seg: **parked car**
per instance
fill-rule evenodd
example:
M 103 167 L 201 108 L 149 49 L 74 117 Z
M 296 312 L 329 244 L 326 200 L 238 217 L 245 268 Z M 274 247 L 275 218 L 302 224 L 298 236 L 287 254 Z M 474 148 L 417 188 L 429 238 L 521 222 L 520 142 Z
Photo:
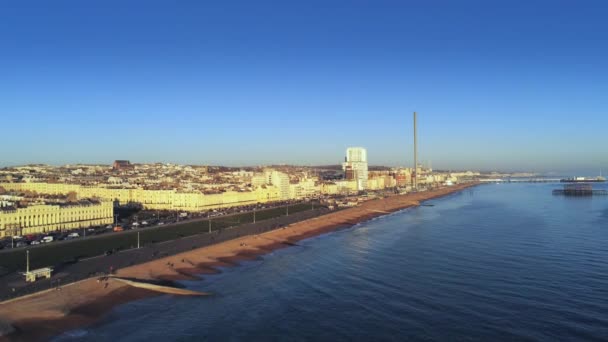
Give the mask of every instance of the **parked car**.
M 54 237 L 52 236 L 46 236 L 40 241 L 43 243 L 49 243 L 54 241 Z

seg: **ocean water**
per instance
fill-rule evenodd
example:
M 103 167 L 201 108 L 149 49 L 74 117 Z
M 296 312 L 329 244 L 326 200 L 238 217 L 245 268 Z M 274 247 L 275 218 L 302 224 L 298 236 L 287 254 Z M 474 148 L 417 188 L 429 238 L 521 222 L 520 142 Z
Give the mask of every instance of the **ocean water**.
M 447 341 L 463 340 L 478 341 L 517 340 L 543 341 L 608 340 L 608 196 L 577 198 L 554 196 L 550 192 L 560 184 L 494 184 L 481 186 L 428 202 L 435 205 L 409 209 L 359 224 L 351 228 L 302 241 L 300 246 L 283 249 L 200 281 L 184 282 L 191 289 L 214 292 L 213 297 L 195 298 L 162 296 L 120 306 L 96 325 L 63 334 L 54 340 L 60 341 L 84 340 L 89 341 L 198 341 L 299 341 L 312 340 L 335 341 L 391 341 L 414 340 Z

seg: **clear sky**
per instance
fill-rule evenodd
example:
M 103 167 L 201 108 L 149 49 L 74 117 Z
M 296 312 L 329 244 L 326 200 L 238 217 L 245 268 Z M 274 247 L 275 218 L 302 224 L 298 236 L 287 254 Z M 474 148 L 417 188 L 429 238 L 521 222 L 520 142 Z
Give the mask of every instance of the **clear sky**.
M 438 168 L 461 168 L 552 171 L 575 170 L 608 171 L 608 1 L 463 1 L 176 1 L 61 1 L 21 1 L 0 2 L 0 109 L 2 140 L 0 166 L 30 163 L 110 163 L 115 159 L 129 159 L 134 162 L 171 162 L 205 164 L 252 165 L 271 163 L 336 164 L 343 160 L 346 146 L 366 146 L 371 164 L 412 165 L 411 113 L 418 110 L 420 159 Z

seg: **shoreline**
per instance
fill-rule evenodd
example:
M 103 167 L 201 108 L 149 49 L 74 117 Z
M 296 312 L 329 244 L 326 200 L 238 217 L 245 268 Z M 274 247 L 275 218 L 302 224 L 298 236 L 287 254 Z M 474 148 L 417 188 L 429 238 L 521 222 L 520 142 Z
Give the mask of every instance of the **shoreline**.
M 423 192 L 392 196 L 367 201 L 357 206 L 291 224 L 288 226 L 257 235 L 250 235 L 117 270 L 115 277 L 151 281 L 173 282 L 183 280 L 203 280 L 206 274 L 213 274 L 222 272 L 217 268 L 238 266 L 240 262 L 256 259 L 275 250 L 298 245 L 299 241 L 343 228 L 350 227 L 373 218 L 388 215 L 407 208 L 419 206 L 421 202 L 449 195 L 477 185 L 477 182 Z M 90 325 L 98 321 L 118 305 L 164 294 L 152 290 L 134 287 L 126 283 L 111 278 L 101 283 L 96 279 L 89 279 L 63 286 L 60 290 L 44 292 L 0 303 L 0 341 L 9 340 L 44 340 L 67 331 Z M 192 300 L 200 300 L 194 296 Z

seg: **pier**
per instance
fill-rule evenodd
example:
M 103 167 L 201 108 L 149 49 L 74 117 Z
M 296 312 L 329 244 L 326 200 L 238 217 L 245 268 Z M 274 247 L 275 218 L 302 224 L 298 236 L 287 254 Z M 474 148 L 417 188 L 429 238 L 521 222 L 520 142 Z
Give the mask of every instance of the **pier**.
M 561 179 L 559 178 L 496 178 L 494 179 L 479 179 L 479 182 L 484 183 L 559 183 Z
M 608 195 L 608 190 L 594 190 L 590 184 L 566 184 L 563 189 L 557 189 L 553 190 L 553 195 L 577 196 L 585 196 L 604 195 Z

